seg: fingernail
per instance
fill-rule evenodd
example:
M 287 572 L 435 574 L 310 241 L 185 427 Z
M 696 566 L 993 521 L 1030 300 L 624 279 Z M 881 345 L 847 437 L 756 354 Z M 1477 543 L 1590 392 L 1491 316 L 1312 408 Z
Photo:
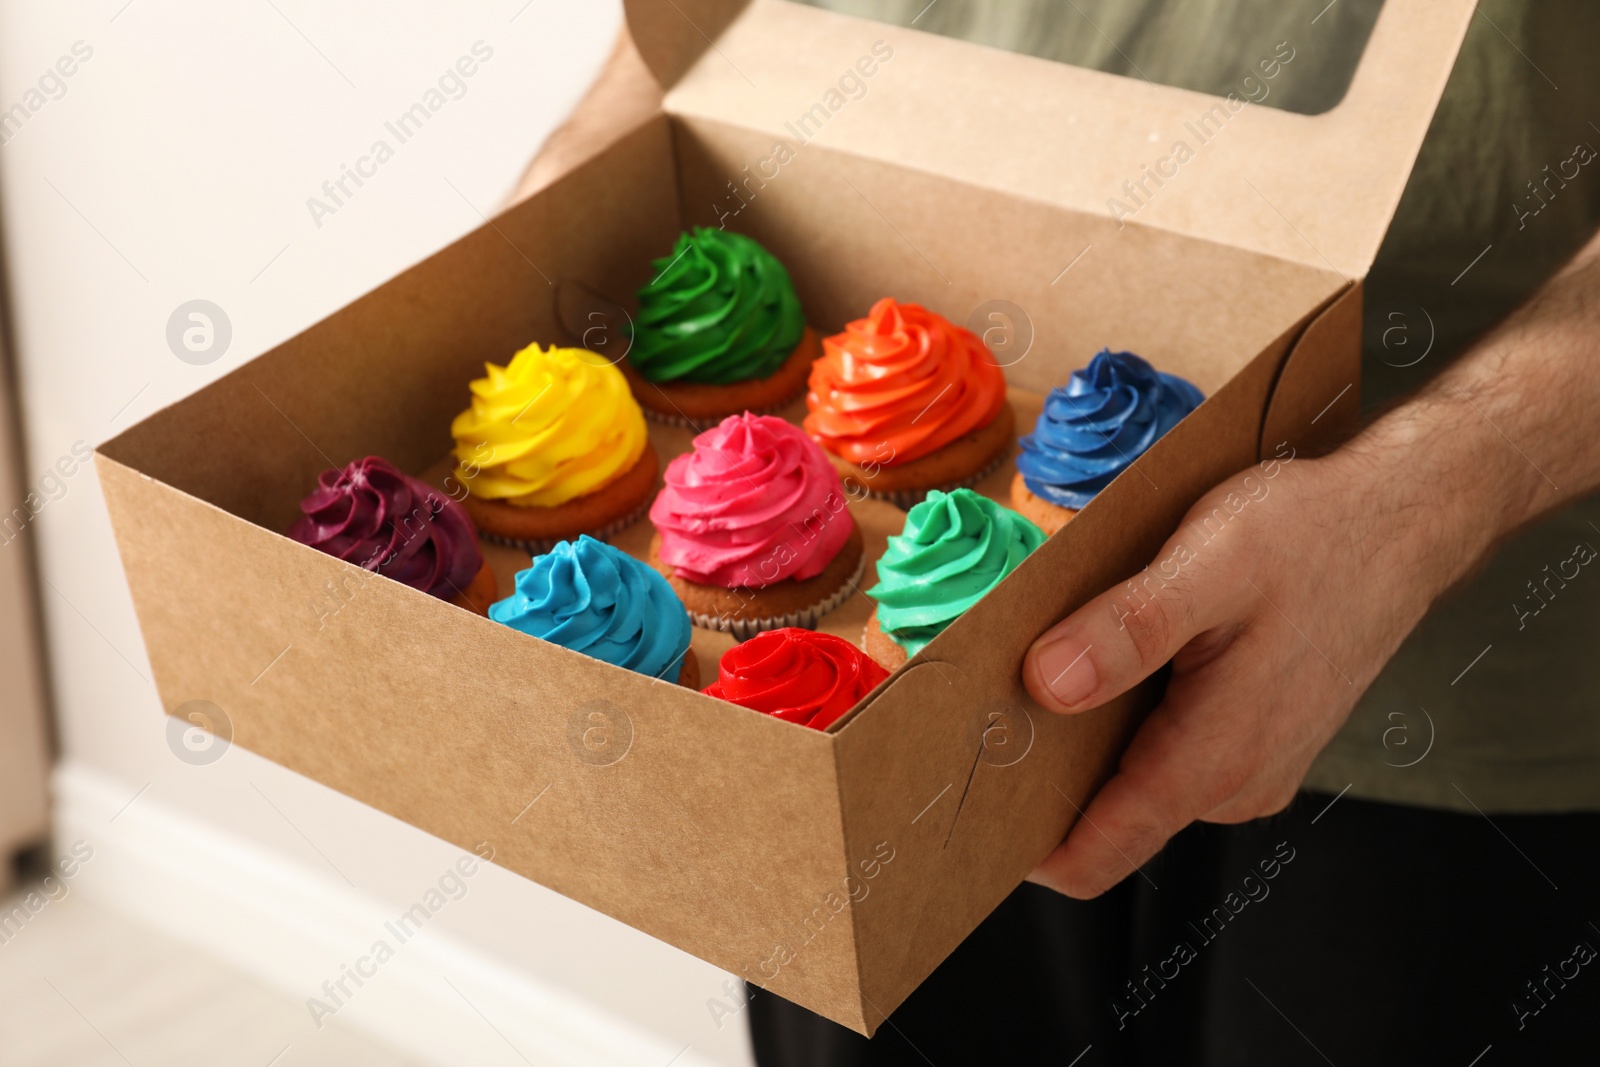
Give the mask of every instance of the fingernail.
M 1044 681 L 1051 694 L 1064 705 L 1071 706 L 1088 697 L 1096 688 L 1098 681 L 1092 661 L 1087 658 L 1089 648 L 1071 640 L 1060 640 L 1042 647 L 1037 661 Z

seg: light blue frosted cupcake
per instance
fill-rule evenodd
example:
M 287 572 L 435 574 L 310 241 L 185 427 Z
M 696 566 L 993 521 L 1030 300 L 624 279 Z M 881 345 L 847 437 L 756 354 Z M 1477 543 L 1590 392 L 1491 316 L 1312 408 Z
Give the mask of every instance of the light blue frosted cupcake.
M 584 535 L 575 542 L 564 541 L 532 560 L 532 566 L 516 574 L 514 594 L 491 605 L 488 617 L 522 632 L 642 674 L 698 688 L 698 664 L 688 651 L 692 627 L 687 611 L 664 577 L 652 568 L 619 549 Z

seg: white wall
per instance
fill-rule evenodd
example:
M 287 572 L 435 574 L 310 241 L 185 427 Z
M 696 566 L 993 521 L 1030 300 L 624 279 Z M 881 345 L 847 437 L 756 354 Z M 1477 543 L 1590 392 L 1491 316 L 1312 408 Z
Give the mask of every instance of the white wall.
M 322 5 L 305 0 L 111 0 L 66 4 L 0 3 L 0 111 L 16 106 L 0 153 L 0 179 L 31 479 L 83 441 L 91 447 L 298 331 L 473 227 L 508 194 L 517 175 L 597 72 L 620 22 L 617 0 L 507 0 L 459 5 L 367 0 Z M 450 847 L 238 749 L 209 766 L 191 766 L 172 753 L 93 470 L 83 467 L 36 520 L 51 662 L 65 759 L 120 784 L 134 804 L 188 810 L 244 846 L 258 846 L 331 882 L 396 902 L 414 901 L 452 859 Z M 721 994 L 722 973 L 505 872 L 494 871 L 438 920 L 442 931 L 483 949 L 522 973 L 626 1015 L 673 1047 L 722 1063 L 747 1062 L 742 1024 L 714 1028 L 705 1000 Z M 305 202 L 384 135 L 383 124 L 407 108 L 480 39 L 494 52 L 450 102 L 333 215 L 315 222 Z M 179 304 L 198 298 L 213 301 L 231 320 L 232 344 L 217 362 L 198 367 L 177 359 L 165 341 L 168 317 Z M 58 83 L 45 74 L 77 48 L 74 74 Z M 183 909 L 183 885 L 173 885 L 172 909 Z

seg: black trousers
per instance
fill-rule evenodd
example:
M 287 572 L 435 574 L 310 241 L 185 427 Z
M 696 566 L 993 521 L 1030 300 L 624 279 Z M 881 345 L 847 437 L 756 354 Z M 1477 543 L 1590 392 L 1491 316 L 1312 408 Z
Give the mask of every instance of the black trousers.
M 764 1067 L 956 1067 L 968 1064 L 1050 1064 L 1062 1067 L 1221 1065 L 1443 1065 L 1600 1064 L 1600 814 L 1465 816 L 1306 793 L 1279 816 L 1240 826 L 1195 825 L 1144 869 L 1095 902 L 1076 902 L 1028 884 L 1019 889 L 898 1009 L 870 1041 L 769 993 L 753 990 L 749 1008 L 757 1061 Z

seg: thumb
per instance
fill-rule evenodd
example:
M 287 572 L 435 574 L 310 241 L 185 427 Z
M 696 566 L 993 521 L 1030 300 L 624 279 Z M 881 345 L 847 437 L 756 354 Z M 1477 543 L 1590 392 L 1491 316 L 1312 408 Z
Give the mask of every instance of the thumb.
M 1118 587 L 1095 598 L 1039 637 L 1025 656 L 1022 673 L 1026 689 L 1045 709 L 1060 713 L 1078 712 L 1095 707 L 1130 689 L 1164 665 L 1192 638 L 1223 622 L 1235 607 L 1239 582 L 1219 581 L 1217 559 L 1200 562 L 1195 551 L 1173 538 L 1153 563 Z

